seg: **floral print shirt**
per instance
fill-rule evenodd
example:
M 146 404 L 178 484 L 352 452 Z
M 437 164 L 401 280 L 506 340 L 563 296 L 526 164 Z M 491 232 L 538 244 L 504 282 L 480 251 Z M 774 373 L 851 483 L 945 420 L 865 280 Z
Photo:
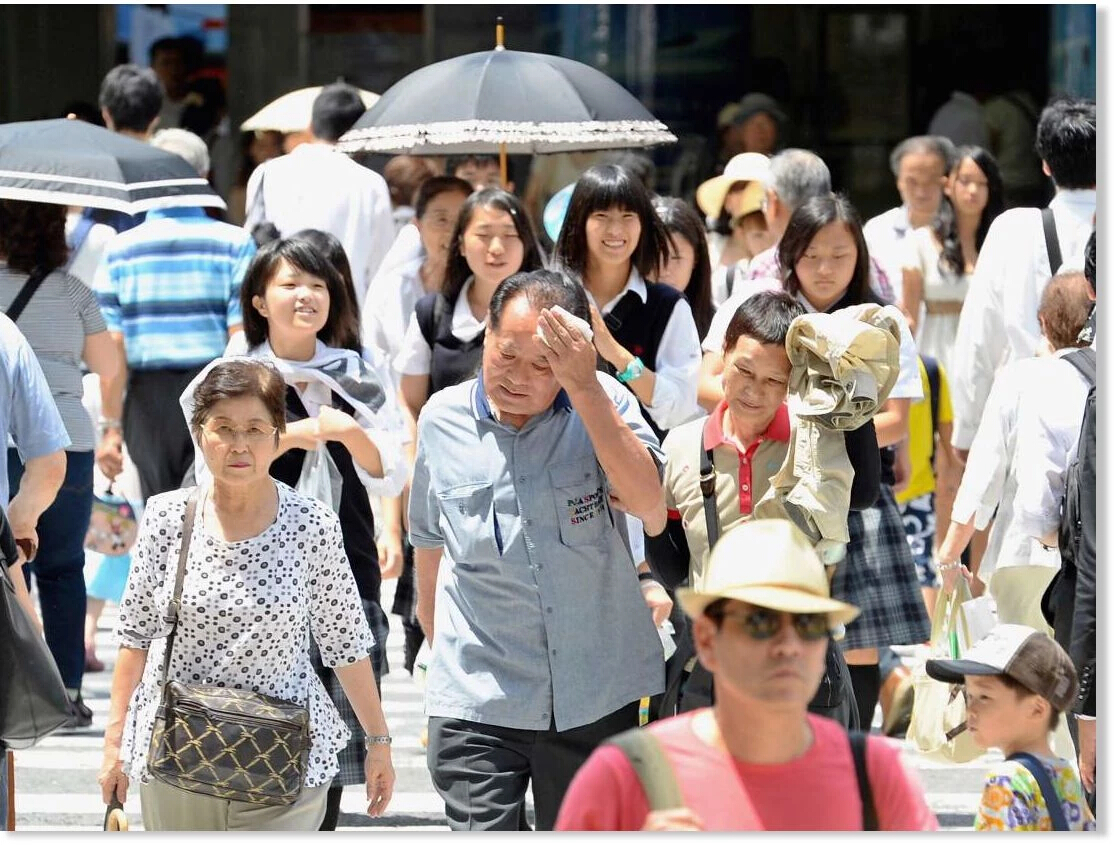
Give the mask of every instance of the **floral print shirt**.
M 975 830 L 1042 831 L 1052 831 L 1052 824 L 1044 797 L 1036 780 L 1020 762 L 1005 760 L 994 767 L 986 777 L 981 803 L 976 816 Z M 1086 803 L 1081 783 L 1070 763 L 1065 759 L 1041 757 L 1041 760 L 1055 789 L 1069 827 L 1073 831 L 1092 831 L 1096 829 L 1096 823 Z

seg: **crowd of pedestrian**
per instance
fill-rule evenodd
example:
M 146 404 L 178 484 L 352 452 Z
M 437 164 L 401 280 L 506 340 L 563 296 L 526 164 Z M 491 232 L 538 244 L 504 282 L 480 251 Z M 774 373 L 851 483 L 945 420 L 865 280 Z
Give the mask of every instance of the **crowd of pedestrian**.
M 537 830 L 935 830 L 937 821 L 896 747 L 872 729 L 881 702 L 884 734 L 900 736 L 917 699 L 891 693 L 932 635 L 936 604 L 960 585 L 992 600 L 999 625 L 965 654 L 931 655 L 926 672 L 964 696 L 971 737 L 1007 757 L 988 774 L 977 829 L 1082 829 L 1095 827 L 1094 465 L 1096 121 L 1093 101 L 1056 99 L 1039 114 L 1035 150 L 1056 194 L 1046 208 L 1006 207 L 1002 173 L 986 142 L 957 145 L 938 132 L 901 141 L 889 160 L 902 204 L 865 222 L 815 151 L 775 145 L 784 116 L 770 98 L 756 94 L 723 117 L 724 167 L 687 198 L 657 195 L 652 164 L 635 153 L 583 161 L 548 241 L 540 203 L 522 201 L 491 157 L 393 158 L 382 175 L 334 149 L 365 108 L 357 90 L 341 82 L 321 90 L 303 143 L 245 150 L 242 225 L 215 220 L 199 207 L 157 208 L 140 217 L 0 199 L 0 417 L 8 426 L 6 518 L 20 551 L 7 562 L 19 587 L 35 588 L 43 632 L 72 702 L 68 730 L 90 727 L 82 674 L 104 668 L 91 646 L 105 599 L 119 604 L 118 644 L 100 780 L 106 803 L 139 789 L 145 829 L 335 830 L 344 786 L 365 782 L 371 816 L 387 812 L 395 778 L 380 693 L 391 613 L 405 630 L 407 672 L 426 642 L 427 765 L 452 829 L 528 830 L 527 789 Z M 188 789 L 165 778 L 173 694 L 218 688 L 302 707 L 308 733 L 292 801 L 254 800 L 203 758 Z M 152 46 L 157 72 L 118 66 L 103 81 L 100 104 L 107 127 L 181 156 L 206 179 L 213 140 L 179 127 L 187 104 L 178 42 Z M 94 500 L 134 464 L 141 519 L 134 545 L 115 556 L 85 550 Z M 115 588 L 85 588 L 86 559 L 114 575 Z M 393 607 L 383 608 L 382 583 L 397 578 Z

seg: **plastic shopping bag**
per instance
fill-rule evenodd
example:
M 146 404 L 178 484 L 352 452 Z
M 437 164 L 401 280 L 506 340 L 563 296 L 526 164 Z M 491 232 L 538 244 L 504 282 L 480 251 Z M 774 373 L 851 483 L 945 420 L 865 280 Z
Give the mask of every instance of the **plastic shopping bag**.
M 315 451 L 307 451 L 302 470 L 296 488 L 299 493 L 314 498 L 330 507 L 334 512 L 338 512 L 341 501 L 342 480 L 338 469 L 328 452 L 324 443 L 318 445 Z
M 964 763 L 977 759 L 984 753 L 966 729 L 966 704 L 962 685 L 947 684 L 930 678 L 922 662 L 913 671 L 914 701 L 907 739 L 912 740 L 918 752 L 927 758 L 941 762 Z M 962 609 L 963 603 L 972 600 L 967 582 L 960 578 L 954 591 L 940 593 L 935 607 L 930 644 L 930 658 L 958 659 L 973 645 Z

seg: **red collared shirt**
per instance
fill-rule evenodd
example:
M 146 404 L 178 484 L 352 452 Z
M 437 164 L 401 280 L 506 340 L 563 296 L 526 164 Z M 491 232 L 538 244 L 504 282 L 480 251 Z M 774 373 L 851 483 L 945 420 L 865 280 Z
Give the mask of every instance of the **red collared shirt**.
M 791 429 L 786 403 L 781 404 L 769 426 L 753 443 L 745 447 L 736 439 L 725 434 L 723 428 L 723 419 L 728 406 L 724 399 L 714 410 L 707 421 L 704 430 L 703 442 L 705 450 L 713 450 L 719 446 L 730 445 L 736 450 L 739 458 L 739 505 L 741 514 L 751 514 L 753 507 L 753 482 L 752 475 L 754 456 L 761 444 L 768 440 L 788 442 Z

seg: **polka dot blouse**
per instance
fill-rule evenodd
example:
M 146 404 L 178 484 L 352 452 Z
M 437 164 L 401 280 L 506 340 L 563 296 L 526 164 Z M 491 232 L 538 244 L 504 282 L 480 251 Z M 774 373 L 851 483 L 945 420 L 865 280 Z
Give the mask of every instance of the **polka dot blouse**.
M 249 689 L 309 707 L 311 748 L 304 786 L 328 785 L 338 770 L 337 752 L 346 745 L 351 735 L 311 666 L 309 653 L 311 631 L 327 667 L 344 666 L 367 656 L 375 641 L 363 614 L 356 583 L 345 555 L 339 521 L 330 509 L 276 481 L 279 497 L 277 519 L 258 536 L 229 544 L 212 535 L 202 523 L 200 507 L 194 525 L 183 587 L 179 622 L 168 677 L 186 683 Z M 185 508 L 190 490 L 177 490 L 150 498 L 143 514 L 116 630 L 120 645 L 149 651 L 143 676 L 130 701 L 121 748 L 125 772 L 137 782 L 147 782 L 147 751 L 160 698 L 159 682 L 166 642 L 160 635 L 164 610 L 173 593 Z

